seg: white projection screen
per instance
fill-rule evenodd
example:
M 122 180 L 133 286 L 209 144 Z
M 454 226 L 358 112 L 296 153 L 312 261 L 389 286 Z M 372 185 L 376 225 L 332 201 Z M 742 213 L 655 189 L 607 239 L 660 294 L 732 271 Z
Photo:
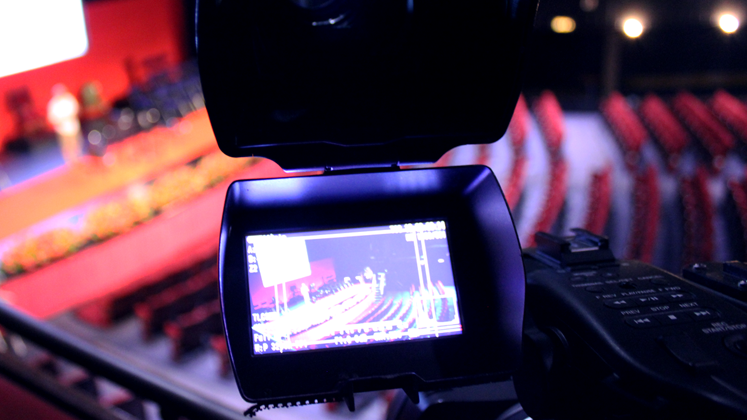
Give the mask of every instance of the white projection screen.
M 82 0 L 23 0 L 21 1 L 0 1 L 0 77 L 11 75 L 79 57 L 88 51 L 88 40 L 82 4 Z

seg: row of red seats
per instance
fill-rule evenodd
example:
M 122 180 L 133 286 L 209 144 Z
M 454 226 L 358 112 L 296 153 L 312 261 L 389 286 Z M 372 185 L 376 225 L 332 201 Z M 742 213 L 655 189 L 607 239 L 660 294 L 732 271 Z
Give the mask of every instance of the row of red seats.
M 524 150 L 527 134 L 529 130 L 530 119 L 529 110 L 524 96 L 520 95 L 518 102 L 508 128 L 509 139 L 512 147 L 513 157 L 510 174 L 507 184 L 503 186 L 504 195 L 510 208 L 514 209 L 517 205 L 524 187 L 526 176 L 527 159 Z
M 728 182 L 728 189 L 735 205 L 737 214 L 742 231 L 742 240 L 745 245 L 744 250 L 745 253 L 738 258 L 743 260 L 747 260 L 747 184 L 744 180 L 740 181 L 733 179 Z
M 559 159 L 561 155 L 561 149 L 563 141 L 565 137 L 565 127 L 562 109 L 555 95 L 549 91 L 544 91 L 537 100 L 533 103 L 533 110 L 545 143 L 553 160 Z
M 208 269 L 192 277 L 185 282 L 177 284 L 136 304 L 134 308 L 136 314 L 141 321 L 144 339 L 149 339 L 156 333 L 161 331 L 164 323 L 192 310 L 201 304 L 218 298 L 218 284 L 217 269 Z
M 686 130 L 664 101 L 655 94 L 648 94 L 641 102 L 638 108 L 638 111 L 643 121 L 651 131 L 654 138 L 664 153 L 667 166 L 670 170 L 673 170 L 679 165 L 680 157 L 690 142 L 690 136 Z
M 565 126 L 563 118 L 563 112 L 557 99 L 553 93 L 545 90 L 533 104 L 533 109 L 545 144 L 550 156 L 550 167 L 547 187 L 540 214 L 529 236 L 528 241 L 524 246 L 534 246 L 534 233 L 540 231 L 551 231 L 564 204 L 567 190 L 568 167 L 562 153 L 562 144 L 565 137 Z
M 91 324 L 103 327 L 109 326 L 118 321 L 132 315 L 135 304 L 161 292 L 173 286 L 184 282 L 196 274 L 214 265 L 215 261 L 211 259 L 196 264 L 188 269 L 171 273 L 165 277 L 153 278 L 129 287 L 124 288 L 112 294 L 84 306 L 76 310 L 76 315 L 80 318 Z
M 712 111 L 742 139 L 742 141 L 747 142 L 747 106 L 736 98 L 723 90 L 719 90 L 713 96 L 709 102 L 710 107 Z
M 624 153 L 626 165 L 630 168 L 634 168 L 638 165 L 642 146 L 648 138 L 648 133 L 636 114 L 625 98 L 620 93 L 615 92 L 601 103 L 600 108 L 603 115 L 612 129 Z
M 222 318 L 220 301 L 216 299 L 195 307 L 193 310 L 178 316 L 173 320 L 165 322 L 163 329 L 165 333 L 172 341 L 172 358 L 177 361 L 181 359 L 183 355 L 200 347 L 214 336 L 217 336 L 225 342 L 225 339 L 222 334 Z
M 170 338 L 172 347 L 172 358 L 178 361 L 186 354 L 208 344 L 219 352 L 221 359 L 228 363 L 227 352 L 223 355 L 220 340 L 225 341 L 222 332 L 222 318 L 220 304 L 218 297 L 218 273 L 215 263 L 216 259 L 212 258 L 182 272 L 174 273 L 162 279 L 143 286 L 127 289 L 90 304 L 76 312 L 79 317 L 98 326 L 108 326 L 134 313 L 141 322 L 144 339 L 152 338 L 154 334 L 162 331 Z M 229 370 L 228 364 L 221 367 L 221 373 L 226 374 Z
M 715 214 L 713 201 L 707 186 L 708 180 L 708 173 L 703 167 L 699 167 L 693 176 L 682 178 L 680 187 L 683 206 L 684 224 L 684 237 L 683 266 L 700 261 L 711 261 L 714 253 L 714 222 Z
M 711 156 L 712 168 L 718 172 L 722 169 L 726 155 L 735 147 L 735 139 L 731 132 L 723 126 L 713 113 L 708 108 L 704 103 L 693 94 L 686 92 L 681 92 L 675 96 L 672 102 L 672 108 L 680 117 L 684 123 L 688 126 Z
M 635 178 L 633 195 L 634 211 L 631 235 L 628 245 L 627 258 L 640 260 L 649 263 L 653 260 L 658 230 L 660 214 L 660 196 L 657 171 L 652 165 L 648 165 L 644 170 L 636 174 Z
M 588 202 L 584 225 L 584 229 L 598 235 L 602 235 L 608 219 L 611 207 L 612 189 L 612 167 L 609 165 L 600 171 L 593 174 L 588 193 Z
M 641 159 L 641 150 L 649 136 L 648 132 L 639 117 L 625 98 L 619 93 L 615 92 L 600 104 L 600 108 L 602 113 L 612 130 L 624 154 L 625 163 L 629 171 L 634 178 L 633 197 L 633 214 L 631 232 L 627 247 L 626 258 L 637 259 L 650 263 L 653 259 L 658 230 L 660 209 L 660 200 L 658 182 L 658 175 L 654 167 Z
M 381 301 L 374 306 L 371 306 L 362 317 L 360 317 L 353 323 L 361 323 L 370 322 L 374 321 L 376 317 L 380 316 L 384 311 L 390 308 L 393 303 L 393 298 L 389 297 L 383 301 Z

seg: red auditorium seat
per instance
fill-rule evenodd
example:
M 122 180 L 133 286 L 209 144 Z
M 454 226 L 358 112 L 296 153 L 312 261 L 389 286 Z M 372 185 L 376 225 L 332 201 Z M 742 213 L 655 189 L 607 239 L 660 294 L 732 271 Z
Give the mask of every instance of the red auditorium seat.
M 166 321 L 170 320 L 195 308 L 198 304 L 218 297 L 217 278 L 213 270 L 207 270 L 196 275 L 185 282 L 167 289 L 135 305 L 135 313 L 142 322 L 144 338 L 149 339 L 156 332 L 160 331 Z
M 515 209 L 521 197 L 525 184 L 526 176 L 526 172 L 528 161 L 525 156 L 521 155 L 522 156 L 515 157 L 513 161 L 511 171 L 507 183 L 502 186 L 505 198 L 510 208 Z
M 658 182 L 658 175 L 656 169 L 651 164 L 635 176 L 634 191 L 634 213 L 630 240 L 628 245 L 627 258 L 632 259 L 638 259 L 649 263 L 653 260 L 660 218 L 660 204 L 661 200 Z
M 747 106 L 736 98 L 723 90 L 718 90 L 712 97 L 709 103 L 711 109 L 718 117 L 738 135 L 743 142 L 747 142 Z
M 120 290 L 109 296 L 86 305 L 76 310 L 76 316 L 91 324 L 103 327 L 110 326 L 115 322 L 132 314 L 135 305 L 169 288 L 182 283 L 207 267 L 214 266 L 216 258 L 211 258 L 196 264 L 186 270 L 171 273 L 165 277 L 155 279 L 144 285 L 138 285 Z
M 563 120 L 563 115 L 561 107 L 555 95 L 549 91 L 544 91 L 538 99 L 534 103 L 533 109 L 547 148 L 553 159 L 558 158 L 561 152 L 562 142 L 565 136 L 565 126 Z
M 525 144 L 528 131 L 529 131 L 529 120 L 530 118 L 529 111 L 524 94 L 520 95 L 511 120 L 507 129 L 514 154 L 517 155 L 523 154 Z
M 589 187 L 588 203 L 584 225 L 584 229 L 598 235 L 602 235 L 608 219 L 611 206 L 612 187 L 611 183 L 612 175 L 612 166 L 607 166 L 602 170 L 593 174 L 592 180 Z
M 640 159 L 640 152 L 643 145 L 648 138 L 648 133 L 643 125 L 625 98 L 619 92 L 614 92 L 605 100 L 600 104 L 600 110 L 610 126 L 624 153 L 626 165 L 631 168 L 635 168 Z
M 666 159 L 667 166 L 670 170 L 674 170 L 679 164 L 681 155 L 690 142 L 690 138 L 686 130 L 682 125 L 663 100 L 654 94 L 648 94 L 642 101 L 638 109 L 642 119 L 651 131 L 655 140 L 663 151 Z
M 703 167 L 699 167 L 694 176 L 686 177 L 681 180 L 681 191 L 684 213 L 684 239 L 683 266 L 702 261 L 709 261 L 713 259 L 714 243 L 714 209 L 713 200 L 708 189 L 708 173 Z
M 164 326 L 164 332 L 172 340 L 172 358 L 179 361 L 184 354 L 199 347 L 208 337 L 222 333 L 222 320 L 220 303 L 217 299 L 198 306 L 191 311 L 177 317 L 175 320 L 166 322 Z
M 534 103 L 533 109 L 544 141 L 550 156 L 550 170 L 548 176 L 548 183 L 540 215 L 536 222 L 525 246 L 534 246 L 534 233 L 540 231 L 550 231 L 558 216 L 563 206 L 567 189 L 567 183 L 568 169 L 562 153 L 562 143 L 565 136 L 565 127 L 562 110 L 556 97 L 551 91 L 545 91 Z
M 735 256 L 740 259 L 747 260 L 747 186 L 744 181 L 738 181 L 733 179 L 728 182 L 728 188 L 735 205 L 741 228 L 742 238 L 744 246 L 744 254 Z
M 524 150 L 527 134 L 529 130 L 529 122 L 530 116 L 526 101 L 522 93 L 519 98 L 513 115 L 508 128 L 508 133 L 512 148 L 513 156 L 509 178 L 507 183 L 503 185 L 502 184 L 504 195 L 510 208 L 514 209 L 518 203 L 525 185 L 527 161 Z
M 685 92 L 681 92 L 673 98 L 672 105 L 673 109 L 696 136 L 701 143 L 711 156 L 711 167 L 718 172 L 722 169 L 725 157 L 735 146 L 735 141 L 734 137 L 719 121 L 700 99 L 690 93 Z
M 552 162 L 550 170 L 548 186 L 545 195 L 543 206 L 539 217 L 534 227 L 533 232 L 545 231 L 546 232 L 550 231 L 558 216 L 563 206 L 567 189 L 567 181 L 568 173 L 567 164 L 563 159 Z M 531 234 L 530 243 L 524 246 L 534 246 L 534 234 Z

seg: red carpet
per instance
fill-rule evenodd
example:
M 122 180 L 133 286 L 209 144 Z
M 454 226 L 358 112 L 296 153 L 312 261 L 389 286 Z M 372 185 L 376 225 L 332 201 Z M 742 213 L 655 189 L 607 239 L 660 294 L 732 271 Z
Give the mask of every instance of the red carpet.
M 131 183 L 150 179 L 168 168 L 183 164 L 218 149 L 205 109 L 187 115 L 175 128 L 158 127 L 148 132 L 139 134 L 123 142 L 109 147 L 116 162 L 108 168 L 97 162 L 88 162 L 73 167 L 65 166 L 0 192 L 0 239 L 10 235 L 58 213 L 106 193 L 116 191 Z
M 128 233 L 91 247 L 39 270 L 16 278 L 0 286 L 0 296 L 27 313 L 40 318 L 48 318 L 85 303 L 126 287 L 134 287 L 154 280 L 179 267 L 185 268 L 198 261 L 209 257 L 217 252 L 222 209 L 227 187 L 233 179 L 267 178 L 287 176 L 276 164 L 267 160 L 262 160 L 250 168 L 191 201 L 169 210 Z

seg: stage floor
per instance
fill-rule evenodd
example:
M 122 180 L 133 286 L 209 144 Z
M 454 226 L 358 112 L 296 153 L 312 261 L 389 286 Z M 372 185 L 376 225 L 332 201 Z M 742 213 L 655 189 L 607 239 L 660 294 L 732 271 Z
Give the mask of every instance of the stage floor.
M 121 189 L 133 183 L 149 180 L 165 170 L 188 162 L 218 149 L 206 111 L 203 109 L 188 115 L 173 127 L 157 127 L 147 132 L 141 133 L 109 147 L 106 163 L 91 157 L 84 157 L 79 164 L 56 166 L 56 156 L 54 150 L 38 155 L 30 166 L 45 172 L 0 191 L 0 239 L 29 227 L 49 217 L 99 196 Z

